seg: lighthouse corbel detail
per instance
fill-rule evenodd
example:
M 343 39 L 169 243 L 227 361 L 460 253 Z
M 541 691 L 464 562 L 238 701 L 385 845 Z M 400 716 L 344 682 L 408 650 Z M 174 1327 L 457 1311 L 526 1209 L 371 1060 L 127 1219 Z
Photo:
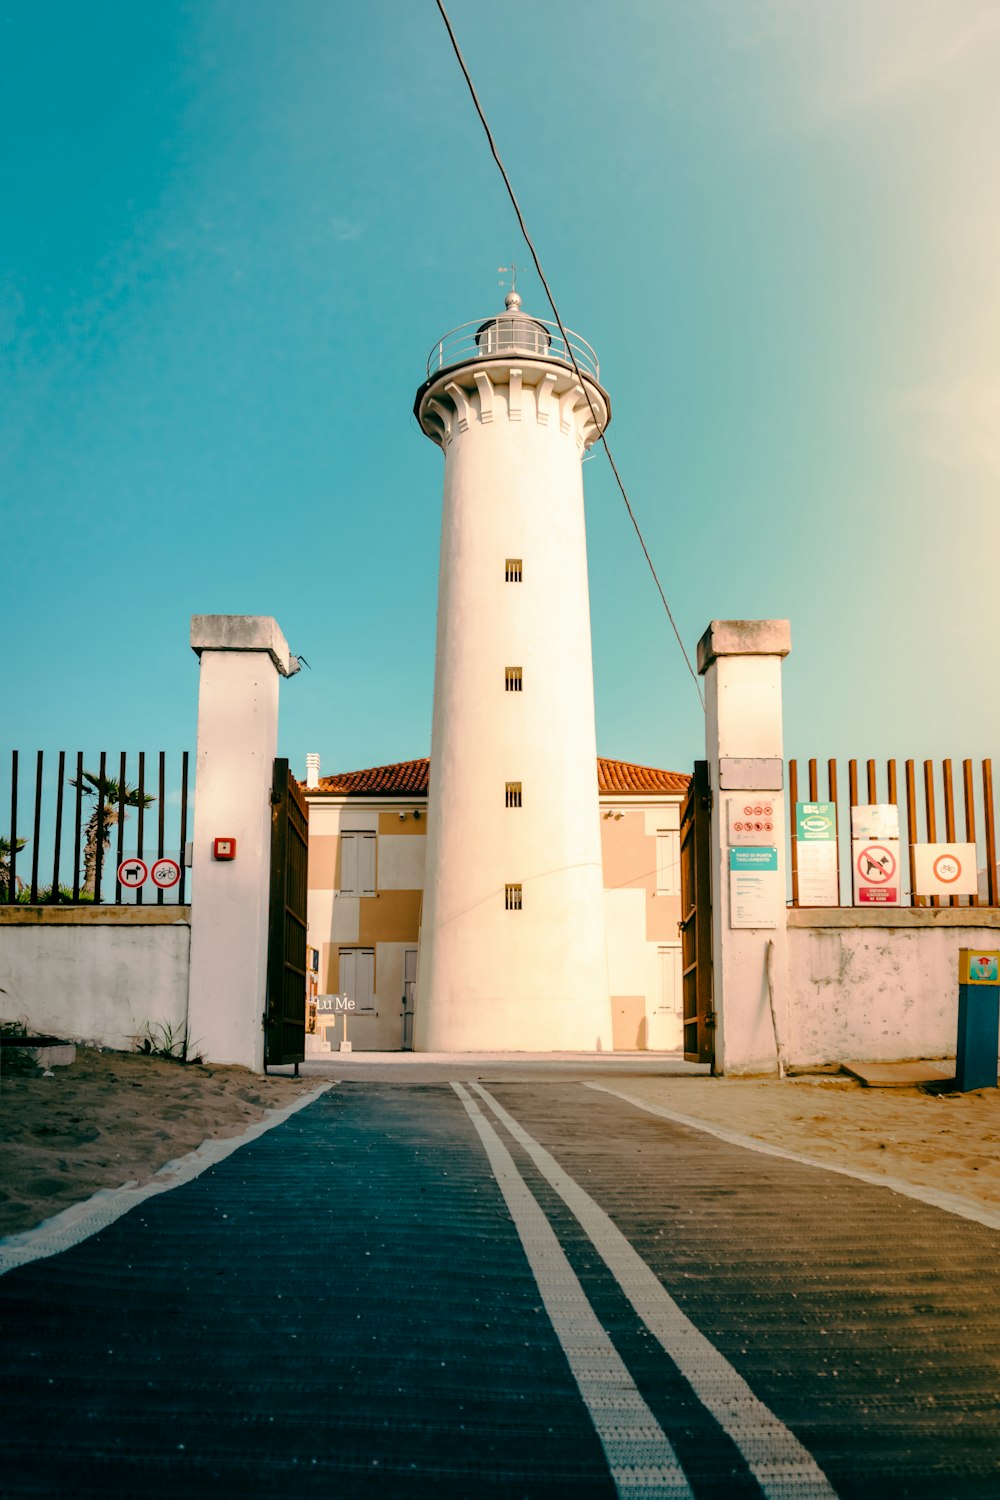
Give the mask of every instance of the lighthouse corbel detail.
M 558 328 L 521 313 L 518 294 L 508 295 L 505 312 L 441 339 L 414 405 L 420 427 L 445 453 L 436 663 L 427 844 L 414 1040 L 419 1050 L 611 1050 L 611 1038 L 596 765 L 592 663 L 581 457 L 610 419 L 610 405 L 590 346 L 570 335 L 579 371 L 574 368 Z

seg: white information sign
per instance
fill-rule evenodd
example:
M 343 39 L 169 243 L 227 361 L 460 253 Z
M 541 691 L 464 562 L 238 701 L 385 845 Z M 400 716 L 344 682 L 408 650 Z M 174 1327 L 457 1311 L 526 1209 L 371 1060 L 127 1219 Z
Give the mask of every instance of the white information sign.
M 859 906 L 878 905 L 901 905 L 900 845 L 898 840 L 854 839 L 852 843 L 852 859 L 854 883 L 854 904 Z
M 839 877 L 837 855 L 837 836 L 836 805 L 831 802 L 798 802 L 796 806 L 796 842 L 798 905 L 810 907 L 831 907 L 839 905 Z
M 839 905 L 839 885 L 837 855 L 837 845 L 832 842 L 810 842 L 797 844 L 798 902 L 801 907 L 834 907 Z
M 852 829 L 852 839 L 872 841 L 899 840 L 899 810 L 897 804 L 871 804 L 851 807 Z
M 773 846 L 775 841 L 774 802 L 765 794 L 734 796 L 727 797 L 729 846 Z
M 778 850 L 774 847 L 736 847 L 729 850 L 730 880 L 730 903 L 729 926 L 734 929 L 772 929 L 777 926 L 774 916 L 778 870 Z
M 972 843 L 936 843 L 914 845 L 914 893 L 926 896 L 943 895 L 976 894 L 978 885 L 976 845 Z

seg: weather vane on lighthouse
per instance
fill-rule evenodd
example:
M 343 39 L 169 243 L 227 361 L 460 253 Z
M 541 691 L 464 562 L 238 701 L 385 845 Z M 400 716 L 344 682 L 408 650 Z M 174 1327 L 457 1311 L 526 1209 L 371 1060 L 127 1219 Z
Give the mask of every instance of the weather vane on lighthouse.
M 517 292 L 516 283 L 518 268 L 512 260 L 510 266 L 498 266 L 497 271 L 501 277 L 511 276 L 511 284 L 509 298 L 516 298 L 519 306 L 520 304 L 520 298 Z M 501 279 L 499 283 L 501 288 L 505 286 L 505 281 Z

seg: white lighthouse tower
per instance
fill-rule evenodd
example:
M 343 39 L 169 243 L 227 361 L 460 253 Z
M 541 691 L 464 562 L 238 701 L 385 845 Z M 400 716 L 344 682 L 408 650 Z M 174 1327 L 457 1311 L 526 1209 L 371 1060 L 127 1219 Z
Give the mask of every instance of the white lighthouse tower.
M 435 345 L 414 408 L 422 431 L 445 451 L 445 467 L 426 869 L 419 955 L 414 1042 L 418 1050 L 608 1050 L 612 1049 L 599 821 L 592 661 L 581 461 L 599 430 L 557 326 L 525 315 L 517 292 L 509 293 L 505 313 L 459 328 Z M 601 429 L 611 409 L 590 345 L 568 336 Z

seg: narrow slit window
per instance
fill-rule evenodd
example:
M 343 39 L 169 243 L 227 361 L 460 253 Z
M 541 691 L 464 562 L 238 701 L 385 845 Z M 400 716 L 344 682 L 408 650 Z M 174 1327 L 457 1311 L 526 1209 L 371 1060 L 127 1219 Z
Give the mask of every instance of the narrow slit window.
M 505 690 L 509 692 L 522 692 L 522 668 L 509 666 L 505 668 Z
M 522 785 L 520 781 L 509 781 L 505 783 L 505 804 L 507 808 L 520 808 L 522 805 Z
M 522 885 L 519 883 L 509 883 L 505 885 L 505 909 L 509 911 L 520 911 L 522 908 Z
M 523 566 L 522 559 L 518 558 L 507 558 L 505 565 L 505 581 L 509 583 L 519 583 L 523 581 Z

